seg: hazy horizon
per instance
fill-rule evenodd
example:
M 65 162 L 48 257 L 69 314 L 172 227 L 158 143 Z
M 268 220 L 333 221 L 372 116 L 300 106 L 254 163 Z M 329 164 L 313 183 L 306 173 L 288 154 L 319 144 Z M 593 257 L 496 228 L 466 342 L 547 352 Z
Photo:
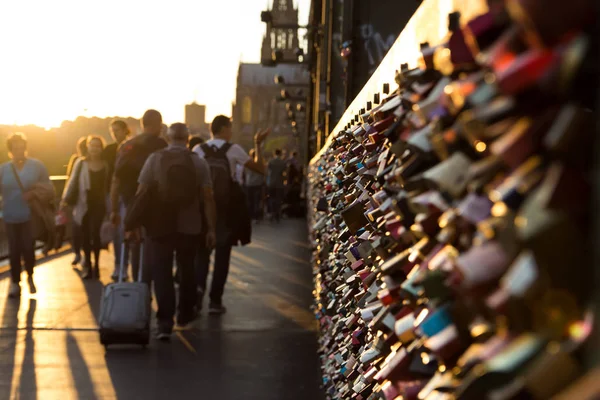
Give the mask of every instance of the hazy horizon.
M 39 0 L 0 3 L 0 15 L 4 17 L 0 26 L 0 35 L 8 40 L 0 41 L 0 54 L 4 58 L 0 72 L 0 125 L 35 125 L 46 128 L 59 127 L 64 120 L 74 121 L 78 116 L 103 118 L 115 116 L 139 118 L 147 108 L 154 108 L 162 112 L 166 124 L 183 120 L 185 104 L 196 101 L 207 106 L 207 121 L 218 114 L 231 114 L 231 105 L 235 97 L 236 78 L 239 62 L 259 62 L 262 40 L 266 27 L 260 20 L 260 13 L 273 1 L 259 0 L 232 0 L 220 2 L 190 2 L 186 0 L 173 0 L 169 2 L 130 0 L 92 0 L 85 3 L 77 0 L 59 0 L 51 2 Z M 300 7 L 300 25 L 307 22 L 310 0 L 293 0 Z

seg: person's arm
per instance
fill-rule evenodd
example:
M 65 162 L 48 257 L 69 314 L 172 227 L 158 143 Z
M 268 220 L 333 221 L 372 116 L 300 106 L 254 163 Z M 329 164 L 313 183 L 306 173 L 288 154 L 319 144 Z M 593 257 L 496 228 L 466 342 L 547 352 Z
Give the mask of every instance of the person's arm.
M 150 185 L 146 183 L 139 183 L 138 186 L 136 193 L 136 197 L 137 196 L 143 192 L 149 189 L 150 187 Z
M 270 133 L 270 129 L 257 133 L 254 137 L 254 146 L 255 154 L 254 159 L 251 159 L 242 164 L 249 169 L 262 175 L 266 175 L 266 170 L 263 159 L 261 146 L 263 142 Z
M 67 165 L 66 174 L 67 177 L 70 177 L 73 171 L 74 166 L 76 161 L 78 157 L 75 154 L 71 156 Z

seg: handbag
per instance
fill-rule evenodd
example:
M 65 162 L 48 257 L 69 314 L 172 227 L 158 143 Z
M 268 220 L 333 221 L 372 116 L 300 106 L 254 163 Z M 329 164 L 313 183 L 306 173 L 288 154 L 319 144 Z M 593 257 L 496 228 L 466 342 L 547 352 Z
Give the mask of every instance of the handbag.
M 106 220 L 102 223 L 100 231 L 101 248 L 108 249 L 109 244 L 114 241 L 115 235 L 115 228 L 111 222 Z
M 35 240 L 41 241 L 46 243 L 46 246 L 52 246 L 54 243 L 56 231 L 55 219 L 56 213 L 54 201 L 42 201 L 38 198 L 34 196 L 32 200 L 28 203 L 31 209 L 32 219 L 32 235 Z M 23 194 L 27 193 L 14 165 L 11 162 L 11 168 L 18 185 Z
M 79 180 L 81 172 L 82 167 L 82 163 L 81 161 L 77 163 L 77 168 L 74 172 L 70 178 L 74 180 L 72 184 L 67 186 L 68 190 L 64 197 L 64 202 L 70 206 L 75 206 L 77 203 L 79 195 L 79 184 L 80 184 Z

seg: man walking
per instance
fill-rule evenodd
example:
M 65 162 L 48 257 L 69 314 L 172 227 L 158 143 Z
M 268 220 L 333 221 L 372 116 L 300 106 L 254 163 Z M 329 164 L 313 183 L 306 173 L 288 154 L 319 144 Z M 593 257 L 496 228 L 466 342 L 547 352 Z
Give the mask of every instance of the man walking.
M 166 134 L 170 143 L 166 149 L 160 150 L 149 156 L 139 177 L 138 195 L 143 196 L 146 191 L 151 191 L 150 215 L 161 214 L 158 218 L 166 222 L 147 229 L 147 239 L 150 249 L 150 262 L 158 308 L 157 314 L 158 324 L 158 340 L 169 340 L 173 327 L 176 305 L 172 266 L 173 257 L 175 252 L 180 275 L 179 300 L 177 304 L 177 324 L 183 328 L 196 318 L 196 289 L 194 283 L 194 260 L 198 246 L 202 245 L 210 249 L 214 247 L 216 239 L 215 234 L 216 212 L 209 168 L 206 162 L 188 149 L 189 132 L 185 124 L 179 123 L 171 125 Z M 201 201 L 203 203 L 206 226 L 206 243 L 200 244 L 202 225 Z
M 121 211 L 119 207 L 119 199 L 121 198 L 127 210 L 132 203 L 138 188 L 138 179 L 143 166 L 150 155 L 156 151 L 167 147 L 166 141 L 160 137 L 162 132 L 162 116 L 157 110 L 149 110 L 144 113 L 141 123 L 143 132 L 139 135 L 123 143 L 118 150 L 115 165 L 110 196 L 112 209 L 110 219 L 115 227 L 119 227 L 122 220 Z M 131 253 L 132 276 L 137 278 L 140 265 L 140 243 L 133 242 L 126 246 L 126 251 Z M 150 271 L 143 269 L 143 278 L 145 282 L 150 283 Z M 145 246 L 145 254 L 148 246 Z
M 111 135 L 114 141 L 114 142 L 106 146 L 103 152 L 103 158 L 107 163 L 109 168 L 110 180 L 112 182 L 118 150 L 122 143 L 128 138 L 131 133 L 129 127 L 125 121 L 118 119 L 111 122 L 110 129 Z M 118 279 L 121 256 L 123 236 L 124 235 L 122 223 L 116 226 L 113 243 L 114 261 L 114 270 L 112 276 L 113 282 Z M 125 214 L 125 206 L 121 197 L 119 195 L 118 208 L 121 214 Z M 124 266 L 126 272 L 129 261 L 129 254 L 125 253 Z M 125 271 L 125 277 L 128 275 Z
M 244 167 L 264 175 L 265 169 L 261 154 L 261 144 L 269 133 L 269 130 L 257 133 L 254 139 L 255 156 L 253 160 L 240 145 L 230 143 L 232 136 L 232 124 L 228 117 L 221 115 L 215 117 L 211 125 L 212 139 L 201 145 L 195 147 L 194 151 L 201 157 L 206 159 L 210 168 L 217 213 L 215 259 L 213 276 L 211 284 L 209 314 L 222 314 L 227 311 L 222 302 L 223 293 L 228 274 L 232 247 L 232 228 L 236 221 L 232 221 L 230 217 L 234 208 L 246 207 L 245 200 L 238 204 L 231 200 L 236 189 L 232 186 L 237 184 L 235 176 L 238 166 Z M 197 263 L 199 294 L 199 306 L 201 309 L 203 296 L 206 290 L 206 285 L 212 249 L 202 247 L 197 258 Z
M 281 216 L 281 210 L 285 192 L 285 181 L 284 174 L 286 170 L 286 163 L 282 158 L 282 152 L 280 149 L 276 149 L 274 153 L 274 158 L 268 162 L 268 166 L 267 185 L 271 215 L 271 219 L 279 223 Z

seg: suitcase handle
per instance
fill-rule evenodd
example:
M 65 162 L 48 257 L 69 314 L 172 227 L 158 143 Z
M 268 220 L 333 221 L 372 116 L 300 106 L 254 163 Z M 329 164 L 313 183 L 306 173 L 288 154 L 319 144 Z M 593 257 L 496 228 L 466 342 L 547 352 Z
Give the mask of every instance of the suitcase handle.
M 125 267 L 125 260 L 127 248 L 126 244 L 127 242 L 123 240 L 121 251 L 120 264 L 119 277 L 118 282 L 121 283 L 123 282 L 124 271 Z M 138 282 L 142 282 L 142 273 L 144 262 L 144 245 L 143 240 L 140 245 L 140 257 L 139 261 Z

